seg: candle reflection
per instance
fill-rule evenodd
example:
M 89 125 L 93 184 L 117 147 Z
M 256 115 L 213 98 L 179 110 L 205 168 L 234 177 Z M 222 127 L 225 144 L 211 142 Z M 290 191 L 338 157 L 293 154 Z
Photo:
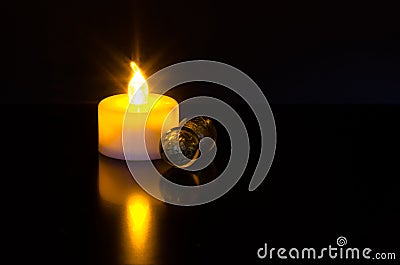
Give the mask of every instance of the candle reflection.
M 153 204 L 161 204 L 158 200 L 154 199 L 145 192 L 135 181 L 124 160 L 118 160 L 99 155 L 98 187 L 101 198 L 106 201 L 120 205 L 124 205 L 129 197 L 135 194 L 139 194 L 150 197 Z M 135 168 L 140 174 L 147 175 L 151 172 L 149 162 L 135 161 Z M 157 169 L 162 174 L 166 174 L 164 173 L 172 167 L 170 165 L 161 160 L 155 160 L 153 162 Z
M 124 205 L 129 197 L 135 194 L 139 194 L 144 197 L 149 197 L 152 204 L 160 204 L 160 202 L 149 195 L 137 184 L 127 166 L 125 161 L 112 159 L 99 154 L 99 169 L 98 176 L 99 192 L 102 199 L 119 205 Z M 187 186 L 196 186 L 205 184 L 214 180 L 217 176 L 217 171 L 214 163 L 212 163 L 207 167 L 200 171 L 188 171 L 173 167 L 162 160 L 154 160 L 152 163 L 162 175 L 165 178 L 177 184 Z M 144 176 L 151 174 L 154 172 L 147 161 L 135 161 L 129 163 L 134 163 L 135 172 Z M 161 182 L 156 180 L 151 183 L 157 186 L 162 197 L 171 197 L 175 198 L 174 201 L 179 201 L 179 194 L 174 194 L 163 186 Z
M 114 230 L 116 241 L 112 244 L 117 244 L 118 253 L 116 253 L 121 264 L 153 264 L 159 252 L 158 241 L 157 221 L 163 215 L 166 205 L 147 194 L 134 180 L 127 166 L 125 161 L 117 160 L 100 155 L 99 156 L 98 188 L 102 204 L 102 214 L 104 219 L 113 219 L 113 223 L 117 226 L 104 228 Z M 158 168 L 163 171 L 167 171 L 166 165 L 159 162 Z M 140 171 L 145 173 L 145 167 Z M 143 163 L 138 162 L 138 167 Z
M 116 227 L 108 227 L 109 221 L 102 224 L 104 229 L 110 230 L 117 242 L 113 242 L 116 246 L 121 264 L 153 264 L 160 255 L 160 252 L 165 251 L 158 244 L 161 233 L 160 227 L 166 227 L 158 221 L 168 219 L 168 211 L 165 210 L 170 206 L 158 200 L 149 195 L 136 183 L 127 166 L 125 161 L 112 159 L 99 154 L 98 188 L 101 201 L 101 219 L 110 220 L 112 224 L 116 224 Z M 167 163 L 162 160 L 157 160 L 152 163 L 162 175 L 169 180 L 178 184 L 193 186 L 204 184 L 212 180 L 216 177 L 216 170 L 213 164 L 201 171 L 197 172 L 186 171 L 172 167 Z M 146 175 L 153 171 L 149 168 L 151 166 L 147 162 L 135 161 L 135 172 Z M 159 182 L 155 181 L 153 185 L 157 185 L 160 192 L 165 199 L 168 196 L 175 201 L 179 201 L 179 194 L 173 194 L 162 186 Z
M 149 198 L 139 195 L 133 195 L 128 199 L 126 208 L 127 212 L 127 219 L 128 231 L 131 241 L 131 247 L 127 247 L 125 253 L 125 258 L 124 262 L 130 261 L 134 261 L 136 263 L 144 264 L 151 263 L 150 260 L 154 257 L 155 251 L 154 247 L 154 242 L 148 242 L 152 236 L 151 232 L 152 222 L 152 216 Z

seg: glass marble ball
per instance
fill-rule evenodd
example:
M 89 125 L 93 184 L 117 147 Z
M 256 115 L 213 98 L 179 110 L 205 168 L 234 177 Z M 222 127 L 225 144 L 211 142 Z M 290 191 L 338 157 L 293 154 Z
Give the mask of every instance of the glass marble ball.
M 186 122 L 184 125 L 185 128 L 188 128 L 195 132 L 199 139 L 200 140 L 206 137 L 213 139 L 215 145 L 217 137 L 217 134 L 216 129 L 210 118 L 200 116 L 192 119 Z M 210 151 L 213 147 L 214 146 L 210 146 Z
M 162 159 L 163 159 L 172 165 L 184 168 L 190 166 L 196 158 L 197 159 L 200 155 L 199 143 L 204 137 L 209 137 L 214 140 L 214 145 L 217 138 L 217 133 L 215 127 L 210 118 L 199 116 L 185 122 L 181 129 L 177 127 L 170 129 L 160 140 L 160 152 Z M 207 149 L 202 151 L 208 152 L 212 150 L 213 146 L 211 146 Z M 172 161 L 167 158 L 170 157 Z

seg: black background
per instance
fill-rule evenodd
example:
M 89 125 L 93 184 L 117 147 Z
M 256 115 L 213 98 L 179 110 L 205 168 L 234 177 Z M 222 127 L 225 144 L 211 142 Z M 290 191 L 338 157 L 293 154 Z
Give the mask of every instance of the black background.
M 16 74 L 5 77 L 10 87 L 3 94 L 14 103 L 13 96 L 25 94 L 18 102 L 65 102 L 98 101 L 108 95 L 125 91 L 130 72 L 127 62 L 131 60 L 138 61 L 148 76 L 166 66 L 186 60 L 207 59 L 224 62 L 242 70 L 258 83 L 272 103 L 400 103 L 398 73 L 400 69 L 399 34 L 399 18 L 394 2 L 344 1 L 292 1 L 234 2 L 205 1 L 190 3 L 183 1 L 60 1 L 54 2 L 36 1 L 32 3 L 16 3 L 15 9 L 6 13 L 13 18 L 15 51 L 12 55 Z
M 106 96 L 124 92 L 129 78 L 129 60 L 137 60 L 148 76 L 166 66 L 186 60 L 209 59 L 227 63 L 245 72 L 260 86 L 271 105 L 277 126 L 278 142 L 274 163 L 266 180 L 255 192 L 248 192 L 247 188 L 258 157 L 259 135 L 255 118 L 240 99 L 228 93 L 226 89 L 207 84 L 194 84 L 172 90 L 169 94 L 179 100 L 200 94 L 213 95 L 232 104 L 245 120 L 251 135 L 252 152 L 248 169 L 237 185 L 224 197 L 207 205 L 189 208 L 164 205 L 162 216 L 154 230 L 159 232 L 157 243 L 161 252 L 150 264 L 204 264 L 242 261 L 247 264 L 273 262 L 256 260 L 256 251 L 265 241 L 275 247 L 324 247 L 335 242 L 338 235 L 346 236 L 351 247 L 369 247 L 381 252 L 398 252 L 399 202 L 398 184 L 400 93 L 400 27 L 398 11 L 394 3 L 384 2 L 281 1 L 226 3 L 215 2 L 95 1 L 37 1 L 28 3 L 18 2 L 7 5 L 3 10 L 10 33 L 11 48 L 3 49 L 4 57 L 10 57 L 10 73 L 4 71 L 1 108 L 4 163 L 4 198 L 11 239 L 7 241 L 15 264 L 24 259 L 52 264 L 120 264 L 119 207 L 104 210 L 98 192 L 97 103 Z M 226 154 L 221 147 L 218 156 L 223 158 Z

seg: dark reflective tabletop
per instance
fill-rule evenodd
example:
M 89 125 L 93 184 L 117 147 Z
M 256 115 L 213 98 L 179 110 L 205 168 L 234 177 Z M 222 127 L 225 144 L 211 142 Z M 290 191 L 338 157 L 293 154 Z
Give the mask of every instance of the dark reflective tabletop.
M 124 161 L 107 158 L 97 153 L 97 104 L 65 105 L 23 105 L 17 113 L 6 115 L 4 123 L 15 129 L 4 133 L 5 144 L 9 156 L 17 158 L 7 164 L 13 168 L 13 178 L 9 178 L 14 188 L 15 198 L 24 198 L 25 206 L 22 211 L 16 199 L 9 214 L 21 222 L 17 231 L 22 233 L 17 238 L 27 238 L 20 252 L 33 251 L 42 261 L 57 264 L 214 264 L 243 262 L 247 264 L 263 264 L 268 261 L 257 259 L 257 251 L 265 242 L 275 247 L 321 247 L 334 244 L 338 236 L 345 236 L 351 246 L 369 247 L 385 251 L 399 250 L 398 232 L 399 216 L 398 176 L 398 157 L 400 128 L 399 123 L 400 107 L 395 105 L 273 105 L 278 137 L 275 161 L 264 183 L 252 193 L 247 189 L 259 155 L 259 132 L 253 117 L 249 114 L 246 123 L 251 139 L 250 161 L 243 177 L 227 194 L 210 203 L 194 207 L 186 207 L 170 205 L 155 199 L 142 190 L 134 180 Z M 201 172 L 190 173 L 172 168 L 163 161 L 154 161 L 154 165 L 168 178 L 186 185 L 197 185 L 214 178 L 223 170 L 229 157 L 229 141 L 223 128 L 218 126 L 218 152 L 213 164 Z M 235 109 L 245 117 L 248 113 L 248 109 L 238 104 Z M 179 199 L 179 194 L 163 194 Z M 7 112 L 8 106 L 3 104 L 2 111 Z M 29 229 L 25 226 L 29 215 Z M 29 109 L 29 117 L 23 116 Z

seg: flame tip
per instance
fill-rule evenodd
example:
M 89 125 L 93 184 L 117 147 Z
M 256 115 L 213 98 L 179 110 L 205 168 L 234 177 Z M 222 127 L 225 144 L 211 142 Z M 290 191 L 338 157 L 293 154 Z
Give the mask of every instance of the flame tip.
M 140 69 L 134 61 L 130 61 L 132 62 L 130 64 L 133 71 L 133 75 L 129 83 L 128 90 L 129 98 L 131 103 L 139 105 L 141 104 L 145 104 L 147 103 L 148 93 L 148 88 L 146 80 Z

